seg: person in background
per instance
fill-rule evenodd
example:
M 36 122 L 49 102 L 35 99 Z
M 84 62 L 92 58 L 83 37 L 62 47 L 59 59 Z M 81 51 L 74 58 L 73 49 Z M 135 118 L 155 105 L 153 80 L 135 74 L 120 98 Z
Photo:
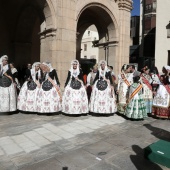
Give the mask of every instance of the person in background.
M 95 66 L 94 64 L 92 71 L 88 74 L 87 79 L 87 86 L 86 84 L 87 90 L 88 100 L 90 100 L 90 97 L 91 95 L 93 82 L 97 73 L 98 68 L 97 63 Z
M 154 94 L 156 92 L 158 88 L 160 83 L 161 83 L 159 77 L 159 75 L 157 67 L 154 67 L 151 72 L 151 76 L 152 80 L 153 80 L 151 86 L 152 84 L 152 90 Z
M 24 79 L 27 80 L 29 78 L 32 78 L 28 76 L 30 76 L 30 70 L 32 69 L 32 65 L 29 63 L 28 62 L 27 67 L 25 71 Z
M 122 114 L 124 114 L 126 102 L 127 101 L 128 91 L 130 86 L 133 82 L 133 73 L 131 73 L 131 67 L 130 65 L 124 64 L 121 69 L 121 74 L 118 75 L 118 85 L 117 89 L 118 99 L 118 112 Z
M 89 107 L 90 112 L 91 112 L 94 114 L 114 114 L 116 111 L 117 113 L 117 107 L 115 95 L 112 79 L 110 69 L 108 69 L 106 61 L 102 60 L 99 63 L 99 68 L 93 82 L 93 86 L 90 100 Z
M 60 89 L 60 84 L 57 73 L 57 70 L 53 68 L 50 62 L 43 62 L 40 66 L 41 69 L 43 73 L 43 75 L 41 78 L 41 86 L 38 94 L 37 101 L 37 112 L 40 113 L 45 114 L 49 114 L 56 113 L 61 111 L 61 107 L 62 97 Z
M 141 70 L 142 72 L 141 77 L 141 81 L 143 85 L 143 92 L 146 105 L 146 107 L 147 113 L 151 114 L 152 113 L 152 109 L 153 97 L 152 87 L 151 85 L 153 81 L 149 73 L 150 71 L 150 69 L 146 66 Z
M 65 85 L 65 88 L 62 101 L 62 112 L 66 114 L 72 115 L 76 115 L 87 114 L 89 110 L 88 107 L 88 99 L 87 95 L 83 78 L 83 74 L 81 69 L 80 69 L 78 60 L 73 60 L 71 63 L 71 67 L 69 71 L 68 70 L 68 74 Z
M 41 76 L 40 69 L 40 62 L 35 62 L 32 66 L 32 67 L 27 74 L 27 79 L 23 85 L 20 91 L 18 98 L 18 102 L 17 104 L 18 110 L 26 112 L 37 112 L 37 97 L 40 87 L 40 80 Z
M 160 79 L 161 83 L 157 89 L 155 95 L 154 95 L 152 111 L 152 115 L 157 116 L 155 117 L 165 118 L 169 119 L 170 117 L 170 83 L 169 79 L 170 75 L 169 76 L 170 70 L 170 66 L 164 66 L 162 69 L 162 71 L 164 74 L 160 76 L 161 80 Z
M 127 101 L 127 105 L 125 110 L 125 114 L 124 115 L 129 118 L 134 119 L 142 119 L 148 117 L 147 114 L 146 110 L 145 101 L 143 98 L 142 89 L 143 87 L 141 83 L 140 82 L 140 73 L 138 76 L 134 77 L 133 78 L 133 83 L 130 87 L 129 92 L 129 96 Z
M 8 57 L 9 56 L 5 55 L 0 58 L 0 112 L 13 112 L 17 110 L 16 103 L 16 92 L 14 83 L 14 79 L 12 74 L 10 66 L 8 64 Z
M 18 78 L 18 72 L 14 65 L 14 63 L 10 63 L 10 66 L 11 70 L 14 80 L 14 81 L 16 85 L 17 94 L 19 94 L 20 88 L 20 84 Z

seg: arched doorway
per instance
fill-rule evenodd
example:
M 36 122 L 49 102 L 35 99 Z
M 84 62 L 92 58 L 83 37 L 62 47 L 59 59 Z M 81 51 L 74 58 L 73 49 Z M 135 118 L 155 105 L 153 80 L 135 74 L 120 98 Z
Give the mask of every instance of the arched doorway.
M 0 1 L 0 9 L 1 13 L 0 17 L 0 21 L 2 24 L 0 30 L 0 36 L 4 38 L 0 40 L 0 46 L 1 44 L 0 52 L 0 56 L 6 54 L 9 56 L 10 61 L 14 62 L 18 66 L 22 66 L 28 63 L 32 63 L 36 61 L 40 61 L 41 50 L 45 46 L 41 47 L 41 37 L 45 35 L 44 31 L 54 27 L 53 25 L 53 21 L 50 8 L 46 0 L 21 0 L 13 1 L 8 0 L 4 1 Z
M 79 61 L 81 54 L 81 43 L 83 35 L 87 28 L 94 24 L 96 26 L 99 35 L 99 39 L 93 41 L 93 46 L 99 49 L 99 55 L 98 59 L 100 60 L 102 59 L 106 60 L 109 65 L 112 65 L 114 62 L 117 46 L 116 46 L 118 42 L 116 25 L 113 19 L 114 17 L 108 9 L 104 6 L 100 4 L 89 4 L 82 9 L 78 17 L 77 28 L 77 40 L 76 53 L 76 57 Z

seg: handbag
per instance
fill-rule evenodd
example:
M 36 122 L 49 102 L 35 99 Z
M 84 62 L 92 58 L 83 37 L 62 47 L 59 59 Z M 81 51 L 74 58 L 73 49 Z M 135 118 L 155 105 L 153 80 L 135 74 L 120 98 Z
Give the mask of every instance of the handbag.
M 99 79 L 96 86 L 97 86 L 98 90 L 104 91 L 107 87 L 108 85 L 106 80 L 103 80 Z
M 29 81 L 27 84 L 28 90 L 31 90 L 32 91 L 36 89 L 37 85 L 34 81 Z
M 79 90 L 81 87 L 81 82 L 75 79 L 73 80 L 71 80 L 70 87 L 76 90 Z
M 44 83 L 43 81 L 42 88 L 44 91 L 48 91 L 52 89 L 53 86 L 52 83 L 48 80 L 47 79 Z
M 3 75 L 0 79 L 0 86 L 3 87 L 9 87 L 12 83 L 12 82 L 8 77 L 4 76 Z

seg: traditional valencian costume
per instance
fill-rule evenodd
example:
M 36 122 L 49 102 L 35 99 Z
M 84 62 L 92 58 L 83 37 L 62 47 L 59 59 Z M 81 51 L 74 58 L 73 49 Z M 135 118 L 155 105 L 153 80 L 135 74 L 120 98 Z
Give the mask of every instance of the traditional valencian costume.
M 124 115 L 128 117 L 128 118 L 137 119 L 142 119 L 147 117 L 146 107 L 145 104 L 145 100 L 143 98 L 142 89 L 143 87 L 141 83 L 139 82 L 140 78 L 141 77 L 138 76 L 134 77 L 134 83 L 130 86 L 129 93 L 128 103 L 126 107 L 126 109 Z
M 155 97 L 154 95 L 153 103 L 152 114 L 156 116 L 157 117 L 166 118 L 170 118 L 170 76 L 168 75 L 164 75 L 163 77 L 163 81 L 159 86 L 157 90 Z M 166 70 L 167 73 L 167 70 L 170 70 L 170 66 L 165 66 L 162 68 Z
M 153 80 L 152 79 L 150 75 L 149 74 L 149 70 L 147 66 L 145 66 L 142 70 L 143 74 L 142 72 L 141 77 L 143 85 L 143 91 L 146 107 L 147 114 L 148 113 L 152 113 L 152 109 L 153 99 L 152 87 L 151 85 Z
M 12 73 L 9 65 L 7 64 L 8 56 L 5 55 L 0 58 L 0 112 L 11 112 L 16 111 L 16 91 L 14 85 L 14 79 L 12 77 Z M 5 64 L 3 63 L 6 62 Z
M 68 114 L 87 114 L 89 110 L 88 107 L 88 100 L 86 90 L 84 86 L 83 78 L 83 74 L 80 68 L 79 67 L 79 63 L 77 60 L 73 60 L 71 63 L 71 68 L 68 72 L 68 74 L 67 79 L 65 84 L 65 88 L 62 101 L 62 112 Z
M 32 69 L 30 70 L 29 71 L 26 78 L 26 81 L 23 85 L 20 91 L 18 98 L 18 105 L 17 103 L 18 110 L 29 112 L 37 112 L 37 96 L 40 89 L 40 83 L 39 81 L 41 77 L 41 73 L 39 69 L 40 64 L 39 62 L 35 62 L 32 66 Z
M 61 102 L 62 98 L 60 88 L 60 83 L 57 75 L 57 71 L 53 68 L 52 69 L 51 63 L 47 62 L 43 62 L 40 66 L 43 72 L 43 75 L 41 81 L 41 87 L 38 94 L 37 103 L 37 112 L 42 113 L 55 113 L 61 111 Z
M 127 70 L 131 68 L 129 67 L 131 66 L 124 64 L 126 65 L 123 65 L 121 72 L 120 76 L 119 74 L 118 77 L 118 85 L 117 89 L 118 93 L 118 112 L 122 114 L 124 114 L 127 99 L 128 91 L 130 86 L 133 82 L 133 73 L 130 73 L 130 69 L 129 71 Z
M 95 66 L 94 64 L 93 69 L 88 75 L 87 78 L 87 83 L 86 87 L 87 85 L 87 90 L 88 100 L 90 100 L 90 98 L 92 90 L 92 86 L 97 73 L 98 68 L 96 64 Z
M 102 61 L 104 60 L 100 61 L 100 67 L 96 75 L 95 79 L 93 83 L 93 88 L 91 96 L 90 101 L 89 107 L 91 112 L 95 113 L 104 114 L 109 114 L 117 112 L 116 98 L 115 97 L 113 85 L 111 74 L 110 70 L 107 68 L 107 64 L 106 61 Z

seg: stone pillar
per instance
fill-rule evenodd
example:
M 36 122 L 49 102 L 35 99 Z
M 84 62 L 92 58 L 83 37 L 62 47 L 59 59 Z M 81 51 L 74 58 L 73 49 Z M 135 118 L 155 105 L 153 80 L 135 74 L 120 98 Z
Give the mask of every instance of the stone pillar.
M 129 56 L 130 38 L 130 12 L 132 8 L 132 0 L 118 0 L 119 14 L 119 38 L 117 59 L 116 66 L 116 73 L 118 69 L 120 73 L 121 65 L 129 63 Z

